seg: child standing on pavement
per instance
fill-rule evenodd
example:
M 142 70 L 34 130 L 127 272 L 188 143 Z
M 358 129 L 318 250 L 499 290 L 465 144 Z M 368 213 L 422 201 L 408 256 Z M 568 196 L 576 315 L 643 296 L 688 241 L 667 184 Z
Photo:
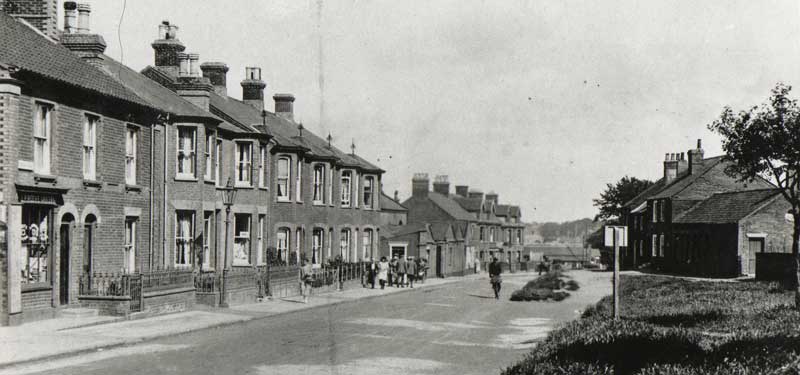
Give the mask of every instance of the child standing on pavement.
M 378 264 L 378 277 L 381 288 L 382 290 L 385 287 L 387 280 L 390 264 L 386 261 L 386 257 L 382 257 L 379 263 Z
M 307 259 L 303 258 L 301 263 L 300 272 L 300 279 L 301 293 L 303 297 L 303 303 L 308 303 L 308 299 L 310 294 L 312 283 L 312 273 L 313 271 L 311 265 L 307 261 Z

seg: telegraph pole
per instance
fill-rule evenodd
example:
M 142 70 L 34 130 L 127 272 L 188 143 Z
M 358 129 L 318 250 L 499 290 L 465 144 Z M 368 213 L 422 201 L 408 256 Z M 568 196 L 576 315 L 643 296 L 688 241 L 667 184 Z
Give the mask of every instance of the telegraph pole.
M 613 241 L 613 262 L 614 266 L 613 273 L 613 316 L 614 320 L 619 320 L 619 281 L 620 283 L 619 274 L 619 237 L 620 231 L 614 228 Z

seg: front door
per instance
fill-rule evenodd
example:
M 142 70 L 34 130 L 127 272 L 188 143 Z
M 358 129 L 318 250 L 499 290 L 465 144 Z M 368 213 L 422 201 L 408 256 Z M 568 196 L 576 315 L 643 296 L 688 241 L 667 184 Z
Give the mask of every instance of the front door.
M 70 249 L 71 243 L 70 228 L 70 224 L 62 224 L 60 228 L 60 255 L 59 260 L 60 264 L 59 269 L 59 301 L 61 305 L 65 305 L 69 303 L 70 271 L 69 267 L 70 259 Z
M 764 238 L 749 238 L 748 245 L 748 251 L 746 255 L 747 259 L 746 260 L 747 267 L 744 272 L 749 275 L 755 275 L 756 269 L 756 254 L 764 251 Z
M 91 278 L 92 266 L 92 261 L 93 239 L 93 224 L 89 223 L 84 226 L 84 239 L 83 243 L 84 247 L 83 256 L 83 273 L 89 275 Z
M 442 250 L 441 246 L 437 246 L 436 249 L 436 273 L 437 277 L 444 277 L 444 271 L 442 261 Z

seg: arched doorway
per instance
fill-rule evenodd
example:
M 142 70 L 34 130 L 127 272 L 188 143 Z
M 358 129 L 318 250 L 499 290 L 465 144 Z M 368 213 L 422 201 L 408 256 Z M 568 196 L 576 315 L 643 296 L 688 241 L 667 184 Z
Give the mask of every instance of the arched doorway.
M 68 213 L 63 215 L 59 231 L 60 248 L 59 265 L 59 302 L 61 305 L 65 305 L 69 303 L 70 275 L 70 266 L 72 239 L 72 229 L 74 225 L 75 218 L 72 214 Z
M 86 216 L 84 222 L 83 245 L 83 273 L 89 275 L 93 272 L 92 260 L 95 238 L 94 234 L 96 229 L 97 219 L 92 213 Z

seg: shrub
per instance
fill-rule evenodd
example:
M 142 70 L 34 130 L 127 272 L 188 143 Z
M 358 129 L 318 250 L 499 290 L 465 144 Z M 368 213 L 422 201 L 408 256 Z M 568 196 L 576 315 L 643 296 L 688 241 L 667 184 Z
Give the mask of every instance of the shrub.
M 569 296 L 569 293 L 562 291 L 557 291 L 552 293 L 552 297 L 554 301 L 561 301 L 565 299 Z
M 571 295 L 565 291 L 553 292 L 566 287 L 573 288 L 567 290 L 578 290 L 578 283 L 573 280 L 569 280 L 565 283 L 562 279 L 564 277 L 559 271 L 553 271 L 545 274 L 538 278 L 527 283 L 522 289 L 514 291 L 511 296 L 510 300 L 515 301 L 545 301 L 551 298 L 556 301 L 560 301 Z
M 568 280 L 565 284 L 564 288 L 567 290 L 571 291 L 575 291 L 579 289 L 579 284 L 574 280 Z

